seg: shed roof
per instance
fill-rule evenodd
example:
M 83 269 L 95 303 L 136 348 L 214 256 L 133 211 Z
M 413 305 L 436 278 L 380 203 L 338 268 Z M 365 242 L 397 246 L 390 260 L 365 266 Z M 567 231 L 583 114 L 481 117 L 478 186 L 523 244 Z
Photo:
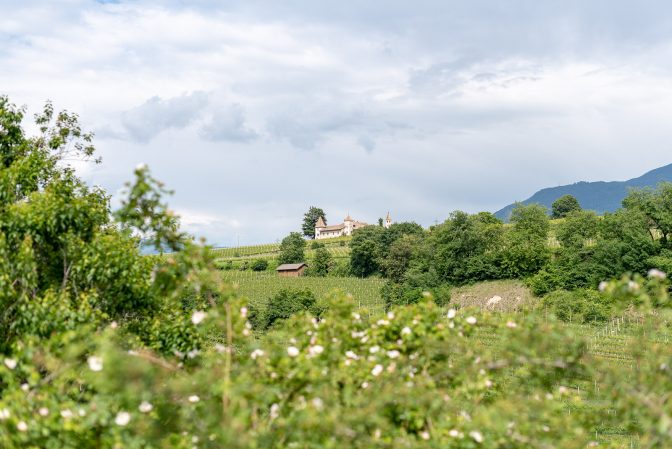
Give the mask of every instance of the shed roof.
M 304 266 L 308 266 L 307 265 L 306 263 L 296 263 L 292 264 L 283 264 L 277 267 L 276 271 L 292 271 L 297 270 Z

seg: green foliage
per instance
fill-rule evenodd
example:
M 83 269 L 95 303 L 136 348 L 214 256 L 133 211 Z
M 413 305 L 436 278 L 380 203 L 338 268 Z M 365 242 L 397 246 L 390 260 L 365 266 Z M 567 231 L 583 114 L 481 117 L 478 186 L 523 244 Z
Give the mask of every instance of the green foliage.
M 660 233 L 663 246 L 669 246 L 672 232 L 672 183 L 664 182 L 659 184 L 656 189 L 647 188 L 638 190 L 634 189 L 630 191 L 628 195 L 623 201 L 623 205 L 625 209 L 639 211 L 647 218 L 650 227 L 656 230 Z
M 282 320 L 285 320 L 301 312 L 307 312 L 318 318 L 324 310 L 318 304 L 314 293 L 308 289 L 283 289 L 269 299 L 266 308 L 261 310 L 256 309 L 251 320 L 254 327 L 261 330 L 266 330 L 272 327 Z
M 330 252 L 323 246 L 315 250 L 315 255 L 312 261 L 310 268 L 310 274 L 316 276 L 326 276 L 331 269 L 333 261 Z
M 424 253 L 428 255 L 427 265 L 433 267 L 441 280 L 453 284 L 457 284 L 486 279 L 495 279 L 499 277 L 499 271 L 497 261 L 502 242 L 502 238 L 504 231 L 502 223 L 489 213 L 483 213 L 472 215 L 459 211 L 451 214 L 450 218 L 444 223 L 433 228 L 428 240 L 429 249 Z
M 424 232 L 423 228 L 419 225 L 411 222 L 405 223 L 397 223 L 393 224 L 388 228 L 373 226 L 369 226 L 356 230 L 350 243 L 351 251 L 350 270 L 355 276 L 365 277 L 370 275 L 379 273 L 383 268 L 382 266 L 388 257 L 389 252 L 393 244 L 402 237 L 411 235 L 422 236 Z
M 547 264 L 550 254 L 548 246 L 549 221 L 544 207 L 537 205 L 526 205 L 518 204 L 513 210 L 511 216 L 512 229 L 505 235 L 505 248 L 501 254 L 502 275 L 506 277 L 519 278 L 534 274 Z
M 300 234 L 296 232 L 292 232 L 282 240 L 280 247 L 280 253 L 278 259 L 279 263 L 283 264 L 290 263 L 300 263 L 305 261 L 305 250 L 306 242 Z
M 568 212 L 565 216 L 565 220 L 557 227 L 556 234 L 558 240 L 563 247 L 579 248 L 583 247 L 588 241 L 593 240 L 597 237 L 599 230 L 600 223 L 598 218 L 593 211 L 587 211 L 579 210 Z
M 605 321 L 612 316 L 612 309 L 609 297 L 591 289 L 578 289 L 573 291 L 559 290 L 553 292 L 544 297 L 542 303 L 543 307 L 552 313 L 559 319 L 566 322 L 585 323 L 591 323 Z
M 310 238 L 315 238 L 315 227 L 318 220 L 321 216 L 326 226 L 327 222 L 326 219 L 326 215 L 323 209 L 311 206 L 308 211 L 304 216 L 302 226 L 302 230 L 303 236 Z
M 269 265 L 267 260 L 265 259 L 255 259 L 250 266 L 251 270 L 259 272 L 259 271 L 263 271 L 267 270 Z
M 350 271 L 356 276 L 365 277 L 378 272 L 379 266 L 379 257 L 381 250 L 381 240 L 384 233 L 384 228 L 368 226 L 357 230 L 353 233 L 353 237 L 350 243 L 351 252 L 350 259 Z
M 561 197 L 554 201 L 551 206 L 552 210 L 552 218 L 556 219 L 565 217 L 569 214 L 573 212 L 581 211 L 581 207 L 577 199 L 573 196 L 568 194 Z

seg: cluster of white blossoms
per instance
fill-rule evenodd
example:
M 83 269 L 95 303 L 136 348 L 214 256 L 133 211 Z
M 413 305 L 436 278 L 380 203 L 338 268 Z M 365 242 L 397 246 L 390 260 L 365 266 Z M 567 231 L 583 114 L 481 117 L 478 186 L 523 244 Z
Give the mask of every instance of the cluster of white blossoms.
M 308 352 L 310 357 L 314 357 L 320 354 L 324 351 L 324 347 L 320 345 L 313 345 L 308 348 Z
M 139 405 L 138 410 L 142 413 L 148 413 L 152 411 L 153 409 L 153 405 L 150 403 L 146 401 L 144 401 Z
M 290 357 L 294 357 L 298 356 L 300 352 L 298 348 L 294 346 L 289 346 L 287 349 L 287 353 Z
M 188 397 L 188 401 L 192 403 L 196 403 L 200 401 L 200 397 L 196 395 L 192 395 Z
M 371 374 L 375 377 L 379 376 L 383 371 L 384 369 L 382 365 L 378 364 L 376 365 L 375 365 L 371 372 Z
M 257 349 L 253 350 L 250 356 L 253 360 L 258 359 L 256 358 L 261 357 L 264 355 L 264 351 L 260 349 Z
M 207 317 L 207 313 L 203 311 L 194 311 L 191 317 L 191 320 L 194 325 L 198 325 L 199 324 Z
M 650 278 L 665 279 L 666 277 L 666 273 L 658 269 L 655 269 L 655 268 L 648 271 L 648 277 Z
M 119 426 L 125 426 L 130 422 L 131 418 L 131 414 L 125 411 L 119 411 L 115 417 L 115 423 Z
M 9 358 L 5 358 L 4 361 L 5 366 L 11 370 L 15 369 L 17 365 L 17 361 L 14 359 Z
M 90 356 L 89 358 L 88 356 L 87 362 L 89 367 L 92 371 L 97 372 L 102 371 L 103 367 L 103 361 L 101 357 L 94 356 Z

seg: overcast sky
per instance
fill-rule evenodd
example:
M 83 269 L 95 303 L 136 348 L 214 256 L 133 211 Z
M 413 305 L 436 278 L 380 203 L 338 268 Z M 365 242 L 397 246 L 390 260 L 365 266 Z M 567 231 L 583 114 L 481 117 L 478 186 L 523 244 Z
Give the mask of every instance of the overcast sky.
M 445 219 L 452 210 L 494 211 L 541 188 L 585 180 L 623 180 L 672 161 L 672 1 L 567 0 L 529 1 L 368 0 L 364 1 L 267 0 L 213 1 L 60 1 L 0 0 L 0 92 L 34 114 L 48 98 L 59 108 L 79 113 L 86 128 L 93 131 L 104 164 L 79 170 L 87 181 L 117 193 L 139 163 L 148 163 L 154 175 L 176 191 L 169 204 L 181 215 L 186 229 L 220 246 L 272 242 L 299 228 L 303 213 L 312 205 L 324 208 L 330 223 L 339 223 L 348 211 L 356 219 L 373 222 L 390 211 L 395 221 L 414 220 L 426 226 Z

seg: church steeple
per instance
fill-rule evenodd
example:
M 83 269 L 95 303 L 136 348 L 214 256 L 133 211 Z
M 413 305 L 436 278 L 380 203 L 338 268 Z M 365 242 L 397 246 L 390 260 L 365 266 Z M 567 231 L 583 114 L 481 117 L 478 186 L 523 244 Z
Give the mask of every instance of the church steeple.
M 387 215 L 385 221 L 384 227 L 389 229 L 392 223 L 391 216 L 390 217 L 390 213 L 388 210 Z

